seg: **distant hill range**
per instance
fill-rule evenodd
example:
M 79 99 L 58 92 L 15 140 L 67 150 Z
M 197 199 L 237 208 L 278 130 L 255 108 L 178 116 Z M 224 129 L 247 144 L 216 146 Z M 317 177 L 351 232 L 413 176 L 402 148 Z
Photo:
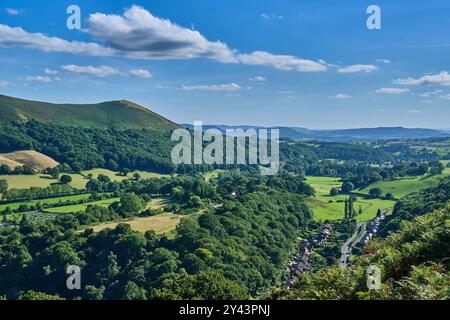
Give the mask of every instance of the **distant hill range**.
M 144 107 L 126 100 L 112 101 L 93 104 L 58 104 L 34 101 L 0 95 L 0 122 L 15 121 L 21 121 L 26 122 L 33 119 L 45 123 L 86 128 L 107 128 L 111 127 L 129 129 L 150 129 L 160 131 L 170 131 L 179 127 L 179 125 Z M 386 139 L 404 139 L 450 137 L 450 131 L 416 128 L 388 127 L 354 129 L 332 130 L 314 130 L 298 127 L 286 127 L 272 127 L 280 130 L 280 137 L 295 140 L 347 141 L 379 140 Z M 203 129 L 216 128 L 223 132 L 227 129 L 258 129 L 258 126 L 203 125 Z M 192 125 L 182 125 L 183 127 L 192 128 Z
M 383 140 L 398 139 L 410 139 L 431 138 L 450 137 L 450 131 L 446 130 L 441 130 L 417 128 L 389 127 L 366 128 L 350 129 L 322 130 L 315 130 L 299 127 L 262 127 L 245 125 L 241 126 L 215 125 L 203 125 L 203 131 L 212 128 L 225 132 L 228 129 L 258 129 L 262 128 L 271 129 L 280 129 L 280 138 L 288 138 L 294 140 L 315 140 L 336 142 L 351 141 Z M 189 124 L 182 124 L 183 127 L 188 128 L 192 128 L 193 126 Z
M 142 128 L 162 131 L 171 130 L 178 127 L 178 125 L 146 108 L 126 100 L 104 102 L 96 104 L 57 104 L 33 101 L 0 95 L 0 121 L 27 121 L 33 119 L 42 122 L 69 126 L 73 126 L 89 128 L 106 128 L 111 127 L 131 129 L 140 129 Z

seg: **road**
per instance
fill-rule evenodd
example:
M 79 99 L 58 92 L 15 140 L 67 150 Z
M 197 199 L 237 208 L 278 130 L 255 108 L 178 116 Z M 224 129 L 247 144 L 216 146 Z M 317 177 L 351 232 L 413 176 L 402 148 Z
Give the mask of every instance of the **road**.
M 358 242 L 362 239 L 361 238 L 357 240 L 358 241 L 354 241 L 360 232 L 362 228 L 366 229 L 367 225 L 367 222 L 361 222 L 357 224 L 357 227 L 353 235 L 349 238 L 347 240 L 344 244 L 341 249 L 341 254 L 340 263 L 341 267 L 346 267 L 348 263 L 348 260 L 351 254 L 352 250 L 352 243 Z M 392 209 L 392 207 L 388 207 L 381 210 L 382 215 L 385 215 L 388 211 Z M 365 234 L 361 233 L 361 237 Z
M 341 256 L 340 263 L 342 267 L 346 267 L 348 263 L 348 259 L 351 254 L 352 248 L 351 244 L 352 244 L 360 232 L 361 228 L 365 228 L 366 226 L 366 222 L 362 222 L 358 223 L 355 231 L 351 237 L 347 239 L 341 249 Z

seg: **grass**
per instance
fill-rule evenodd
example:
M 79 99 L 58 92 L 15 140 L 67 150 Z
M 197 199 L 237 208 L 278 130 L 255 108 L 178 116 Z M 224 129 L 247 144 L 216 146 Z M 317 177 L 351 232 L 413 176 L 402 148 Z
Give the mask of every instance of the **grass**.
M 112 222 L 105 223 L 101 224 L 91 227 L 94 231 L 94 232 L 98 232 L 107 228 L 114 228 L 120 223 L 125 223 L 130 225 L 133 230 L 144 233 L 147 231 L 152 230 L 159 234 L 164 234 L 173 231 L 180 222 L 182 218 L 187 216 L 173 214 L 169 213 L 164 213 L 159 215 L 148 217 L 140 217 L 127 220 Z
M 95 179 L 99 174 L 103 174 L 109 177 L 113 181 L 121 181 L 132 178 L 134 173 L 139 173 L 142 179 L 157 178 L 166 176 L 168 175 L 144 171 L 134 171 L 129 173 L 126 177 L 118 175 L 116 172 L 106 169 L 93 169 L 84 171 L 80 174 L 69 174 L 72 178 L 71 186 L 80 190 L 84 189 L 89 179 L 86 177 L 91 173 Z M 10 189 L 25 189 L 33 187 L 40 187 L 44 188 L 58 182 L 58 180 L 54 179 L 49 175 L 43 174 L 38 174 L 34 175 L 0 175 L 0 180 L 7 180 Z
M 90 205 L 96 205 L 100 206 L 107 207 L 111 204 L 120 200 L 120 198 L 111 198 L 109 199 L 101 200 L 92 202 L 74 205 L 71 205 L 45 209 L 46 212 L 55 213 L 72 213 L 84 211 Z
M 34 119 L 44 123 L 50 122 L 55 124 L 82 127 L 107 128 L 112 127 L 134 129 L 147 128 L 159 131 L 169 131 L 177 128 L 179 126 L 146 108 L 125 100 L 117 101 L 112 101 L 94 104 L 56 104 L 34 101 L 25 100 L 17 98 L 0 95 L 0 108 L 2 111 L 2 121 L 25 121 L 30 119 Z
M 359 192 L 364 194 L 368 194 L 370 189 L 375 188 L 380 188 L 384 194 L 389 193 L 393 194 L 395 198 L 400 198 L 408 194 L 420 191 L 421 189 L 429 187 L 434 185 L 444 178 L 450 175 L 450 168 L 446 168 L 442 174 L 434 176 L 416 177 L 407 178 L 385 181 L 379 181 L 374 183 L 363 189 L 358 191 Z
M 307 200 L 308 206 L 310 207 L 314 214 L 315 219 L 319 221 L 328 220 L 341 220 L 344 216 L 344 200 L 349 197 L 346 195 L 338 195 L 333 197 L 329 195 L 330 189 L 334 187 L 340 187 L 339 178 L 327 177 L 307 176 L 307 181 L 316 191 L 316 197 Z M 354 205 L 355 210 L 359 210 L 360 206 L 363 212 L 355 217 L 358 222 L 374 219 L 379 208 L 380 209 L 390 207 L 394 205 L 394 201 L 379 199 L 373 199 L 358 197 Z
M 166 206 L 174 203 L 172 199 L 169 197 L 159 197 L 153 199 L 147 204 L 147 208 L 150 209 L 164 209 Z
M 41 199 L 29 201 L 16 202 L 7 204 L 1 204 L 0 207 L 0 211 L 4 210 L 8 207 L 12 210 L 18 209 L 21 205 L 35 205 L 39 203 L 44 204 L 56 204 L 61 202 L 62 203 L 69 201 L 74 201 L 85 200 L 89 198 L 91 194 L 79 194 L 81 195 L 76 195 L 66 196 L 51 198 Z
M 0 180 L 7 180 L 10 189 L 16 188 L 14 189 L 24 189 L 34 187 L 47 187 L 54 183 L 58 182 L 49 175 L 41 174 L 37 174 L 35 175 L 0 175 Z

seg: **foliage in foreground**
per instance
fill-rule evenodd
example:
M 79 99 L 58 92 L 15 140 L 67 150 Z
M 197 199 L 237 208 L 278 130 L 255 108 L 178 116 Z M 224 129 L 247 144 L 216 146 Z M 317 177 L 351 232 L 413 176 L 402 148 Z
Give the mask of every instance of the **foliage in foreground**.
M 364 255 L 355 259 L 353 264 L 345 269 L 338 266 L 325 268 L 316 273 L 305 273 L 300 276 L 292 289 L 275 293 L 275 298 L 280 299 L 449 299 L 450 263 L 450 248 L 448 244 L 450 240 L 450 203 L 444 208 L 416 218 L 412 221 L 403 223 L 400 231 L 394 233 L 384 240 L 377 239 L 369 242 Z M 381 270 L 381 290 L 368 290 L 366 269 L 371 265 L 378 266 Z

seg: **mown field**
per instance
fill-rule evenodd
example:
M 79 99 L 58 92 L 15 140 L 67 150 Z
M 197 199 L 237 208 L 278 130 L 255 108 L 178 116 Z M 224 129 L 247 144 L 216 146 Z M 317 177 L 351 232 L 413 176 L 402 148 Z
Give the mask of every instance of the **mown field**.
M 100 206 L 107 207 L 113 203 L 118 201 L 121 199 L 119 198 L 109 198 L 111 199 L 106 199 L 87 203 L 72 205 L 63 206 L 45 209 L 44 211 L 46 212 L 55 213 L 67 213 L 85 211 L 86 208 L 91 205 L 96 205 Z
M 155 216 L 147 217 L 139 217 L 131 219 L 119 221 L 103 223 L 89 228 L 91 228 L 96 232 L 100 231 L 107 228 L 114 228 L 120 223 L 125 223 L 130 225 L 133 230 L 144 233 L 147 231 L 152 230 L 159 234 L 164 234 L 169 232 L 175 229 L 180 222 L 182 218 L 186 216 L 169 213 L 164 213 Z
M 338 188 L 342 185 L 338 178 L 328 177 L 322 177 L 308 176 L 307 181 L 316 191 L 316 197 L 307 200 L 309 206 L 313 212 L 315 219 L 319 221 L 330 220 L 339 220 L 344 218 L 344 201 L 349 195 L 338 195 L 333 197 L 329 195 L 330 189 L 334 187 Z M 394 201 L 379 199 L 372 199 L 357 197 L 357 201 L 354 205 L 355 210 L 358 212 L 361 206 L 362 213 L 356 216 L 356 221 L 365 221 L 373 219 L 376 215 L 378 209 L 388 208 L 394 206 Z
M 18 209 L 21 205 L 35 205 L 39 203 L 43 205 L 46 204 L 52 205 L 54 204 L 63 203 L 69 201 L 76 201 L 85 200 L 89 199 L 89 198 L 91 194 L 89 193 L 87 194 L 82 194 L 76 195 L 66 196 L 51 198 L 41 199 L 29 201 L 16 202 L 12 203 L 4 204 L 0 205 L 0 211 L 4 210 L 8 207 L 12 210 Z
M 89 180 L 88 176 L 91 175 L 95 178 L 100 174 L 106 175 L 113 181 L 121 181 L 125 179 L 131 179 L 136 172 L 144 179 L 166 176 L 162 174 L 144 171 L 135 171 L 131 172 L 125 177 L 120 175 L 116 172 L 106 169 L 93 169 L 91 170 L 82 171 L 81 174 L 69 174 L 72 178 L 71 186 L 77 189 L 84 189 Z M 43 174 L 37 174 L 35 175 L 0 175 L 0 180 L 7 180 L 10 189 L 14 188 L 17 189 L 24 189 L 34 187 L 46 187 L 58 182 L 49 175 Z
M 384 194 L 388 193 L 392 193 L 396 198 L 400 198 L 408 194 L 419 191 L 424 188 L 432 186 L 442 179 L 450 175 L 450 168 L 446 168 L 442 174 L 433 176 L 415 177 L 399 179 L 387 181 L 381 181 L 374 183 L 363 189 L 357 191 L 364 194 L 368 194 L 370 189 L 375 188 L 380 188 Z

